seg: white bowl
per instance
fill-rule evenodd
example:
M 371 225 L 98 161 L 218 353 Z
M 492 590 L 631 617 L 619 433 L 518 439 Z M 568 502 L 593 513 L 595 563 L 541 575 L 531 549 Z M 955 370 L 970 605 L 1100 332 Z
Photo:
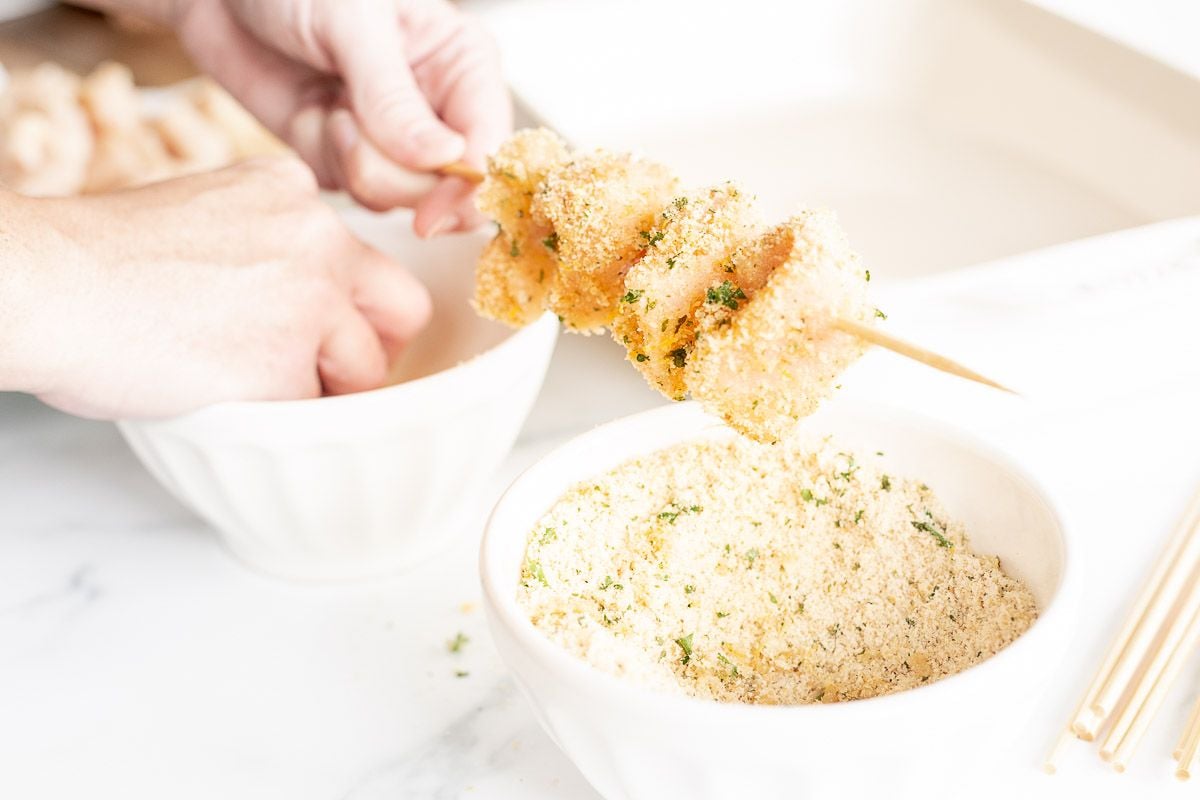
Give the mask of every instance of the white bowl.
M 212 524 L 232 551 L 248 563 L 272 574 L 299 579 L 342 579 L 381 573 L 407 566 L 447 546 L 477 502 L 477 496 L 509 451 L 539 391 L 557 335 L 557 321 L 549 315 L 517 332 L 480 318 L 467 305 L 475 259 L 488 236 L 481 234 L 419 242 L 410 234 L 407 216 L 348 211 L 343 216 L 361 237 L 397 257 L 429 286 L 435 308 L 431 324 L 404 354 L 405 383 L 369 392 L 303 401 L 223 403 L 169 420 L 120 422 L 120 429 L 140 459 L 168 490 Z
M 602 672 L 562 649 L 535 629 L 515 599 L 527 534 L 566 488 L 636 456 L 697 437 L 733 435 L 693 404 L 674 405 L 627 417 L 584 434 L 544 457 L 514 482 L 493 511 L 481 549 L 481 571 L 489 622 L 499 650 L 534 707 L 541 724 L 600 793 L 611 800 L 837 797 L 850 795 L 884 775 L 891 797 L 906 790 L 906 782 L 935 786 L 947 772 L 945 742 L 976 741 L 983 763 L 995 768 L 997 737 L 1019 731 L 1066 644 L 1076 596 L 1069 545 L 1057 512 L 1032 478 L 992 448 L 943 424 L 886 408 L 835 401 L 805 423 L 810 429 L 833 434 L 842 447 L 863 452 L 882 450 L 887 471 L 927 481 L 951 513 L 964 521 L 974 550 L 999 555 L 1006 571 L 1028 583 L 1040 608 L 1039 620 L 1007 649 L 969 670 L 917 689 L 855 702 L 788 707 L 724 704 L 655 692 Z

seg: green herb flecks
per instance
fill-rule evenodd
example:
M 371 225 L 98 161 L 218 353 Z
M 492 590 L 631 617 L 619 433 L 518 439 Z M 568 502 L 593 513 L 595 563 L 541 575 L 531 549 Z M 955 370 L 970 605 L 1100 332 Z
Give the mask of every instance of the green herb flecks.
M 742 289 L 726 279 L 718 286 L 711 287 L 707 290 L 706 299 L 709 304 L 719 304 L 736 311 L 739 307 L 738 300 L 745 300 L 746 296 Z
M 885 320 L 888 318 L 886 313 L 884 313 L 880 308 L 875 308 L 874 313 L 875 317 Z
M 549 587 L 549 584 L 539 560 L 531 559 L 526 562 L 526 572 L 532 577 L 539 581 L 544 586 Z
M 647 231 L 639 231 L 639 235 L 645 240 L 647 247 L 654 247 L 665 237 L 665 233 L 660 230 L 652 233 Z
M 637 289 L 639 290 L 630 290 L 621 298 L 621 302 L 626 303 L 634 303 L 643 296 L 644 290 Z
M 890 477 L 886 474 L 884 474 L 881 479 L 881 489 L 887 491 L 891 491 L 891 482 Z
M 514 239 L 510 244 L 509 254 L 511 258 L 515 258 L 519 257 L 520 253 L 520 248 Z
M 694 633 L 690 633 L 684 637 L 677 638 L 673 641 L 684 651 L 679 663 L 685 665 L 689 664 L 693 654 L 693 641 Z
M 461 652 L 463 648 L 470 640 L 462 631 L 456 633 L 455 637 L 447 641 L 446 646 L 448 651 L 452 653 L 457 653 Z
M 668 354 L 672 361 L 673 365 L 677 368 L 682 369 L 686 364 L 688 354 L 686 348 L 679 348 L 672 351 Z
M 939 547 L 948 548 L 953 548 L 953 543 L 945 535 L 946 531 L 944 527 L 939 529 L 937 522 L 928 511 L 927 513 L 929 520 L 914 520 L 910 521 L 911 525 L 918 530 L 928 533 L 935 538 Z
M 547 237 L 542 240 L 542 244 L 548 249 L 554 252 L 558 252 L 559 242 L 559 238 L 557 232 L 553 232 Z
M 731 661 L 722 653 L 718 653 L 717 656 L 718 660 L 730 668 L 730 677 L 739 677 L 738 666 Z

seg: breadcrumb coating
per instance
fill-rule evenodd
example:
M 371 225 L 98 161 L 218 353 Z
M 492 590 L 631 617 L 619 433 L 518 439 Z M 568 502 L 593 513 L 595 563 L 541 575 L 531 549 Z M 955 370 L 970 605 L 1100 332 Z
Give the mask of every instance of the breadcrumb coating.
M 634 459 L 572 487 L 550 508 L 529 534 L 517 597 L 533 624 L 556 644 L 603 671 L 649 688 L 724 702 L 798 704 L 850 701 L 918 687 L 971 667 L 1009 645 L 1033 623 L 1039 611 L 1028 587 L 1004 571 L 998 558 L 972 551 L 964 525 L 947 511 L 925 483 L 886 472 L 881 456 L 841 451 L 835 442 L 800 434 L 772 446 L 733 436 L 683 443 Z
M 628 155 L 602 151 L 580 156 L 551 170 L 533 200 L 532 211 L 534 219 L 556 234 L 558 271 L 550 292 L 550 304 L 567 328 L 582 332 L 597 332 L 612 323 L 623 288 L 624 273 L 645 251 L 657 218 L 676 192 L 677 180 L 665 166 Z
M 652 386 L 674 401 L 690 395 L 744 434 L 765 443 L 780 440 L 830 393 L 843 370 L 866 350 L 863 341 L 834 327 L 836 319 L 870 323 L 875 315 L 865 293 L 868 278 L 831 211 L 808 210 L 764 232 L 749 195 L 732 183 L 677 195 L 677 179 L 663 166 L 622 153 L 571 154 L 559 138 L 546 130 L 519 131 L 491 160 L 479 201 L 479 209 L 496 219 L 502 230 L 479 260 L 474 304 L 481 314 L 514 326 L 526 325 L 550 307 L 569 330 L 592 334 L 609 326 L 630 360 Z
M 739 431 L 755 439 L 768 442 L 782 439 L 830 393 L 842 371 L 866 351 L 862 341 L 830 326 L 832 319 L 847 319 L 869 324 L 875 315 L 867 300 L 865 272 L 832 211 L 806 210 L 763 235 L 757 242 L 734 255 L 735 271 L 745 270 L 748 280 L 745 287 L 730 283 L 714 288 L 697 315 L 698 341 L 687 366 L 687 384 L 692 396 Z
M 704 304 L 707 290 L 724 279 L 738 280 L 732 256 L 737 247 L 760 227 L 751 196 L 734 184 L 729 183 L 676 196 L 660 214 L 643 257 L 629 269 L 613 327 L 613 336 L 626 347 L 628 360 L 645 376 L 650 385 L 672 399 L 683 400 L 687 392 L 684 368 L 694 346 L 696 334 L 695 311 Z
M 533 219 L 530 203 L 549 172 L 569 157 L 568 148 L 556 134 L 541 128 L 518 131 L 489 159 L 487 174 L 477 199 L 478 208 L 497 222 L 501 231 L 481 257 L 477 267 L 473 305 L 481 315 L 518 328 L 536 320 L 548 306 L 549 290 L 557 273 L 553 230 Z
M 476 270 L 475 297 L 473 304 L 482 315 L 513 327 L 521 327 L 534 321 L 544 312 L 548 301 L 548 292 L 556 267 L 552 254 L 539 241 L 514 242 L 505 231 L 500 230 L 481 255 Z

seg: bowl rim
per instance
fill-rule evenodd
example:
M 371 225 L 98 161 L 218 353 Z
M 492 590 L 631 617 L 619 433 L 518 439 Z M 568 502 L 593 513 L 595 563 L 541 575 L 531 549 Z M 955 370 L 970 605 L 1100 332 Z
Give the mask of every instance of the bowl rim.
M 157 419 L 126 419 L 117 421 L 122 426 L 188 429 L 227 424 L 229 416 L 237 416 L 244 422 L 267 421 L 275 424 L 284 416 L 320 414 L 340 414 L 359 406 L 355 411 L 363 412 L 367 406 L 383 402 L 392 403 L 400 396 L 433 396 L 456 397 L 455 386 L 474 380 L 475 375 L 495 368 L 496 362 L 506 359 L 516 351 L 536 346 L 540 340 L 555 341 L 560 323 L 554 314 L 547 312 L 532 322 L 518 329 L 508 331 L 502 340 L 450 367 L 410 380 L 365 391 L 341 395 L 285 400 L 227 401 L 212 404 L 180 415 Z
M 1022 658 L 1036 657 L 1036 647 L 1065 625 L 1078 593 L 1073 538 L 1059 508 L 1035 477 L 1006 453 L 963 428 L 904 408 L 855 398 L 841 398 L 840 406 L 885 412 L 912 427 L 957 439 L 1009 473 L 1040 501 L 1055 524 L 1062 552 L 1063 566 L 1058 584 L 1033 624 L 1015 640 L 994 655 L 962 671 L 923 686 L 852 701 L 790 705 L 773 705 L 724 702 L 657 690 L 614 676 L 567 652 L 536 628 L 518 604 L 514 587 L 504 587 L 503 569 L 497 562 L 500 536 L 494 524 L 498 512 L 532 471 L 569 448 L 581 447 L 584 442 L 614 434 L 627 425 L 660 416 L 693 415 L 707 416 L 717 429 L 725 424 L 703 412 L 695 401 L 675 403 L 618 418 L 579 434 L 558 445 L 520 473 L 501 494 L 487 520 L 479 551 L 479 568 L 485 608 L 493 625 L 505 628 L 525 654 L 575 684 L 587 684 L 588 690 L 623 700 L 625 705 L 654 714 L 667 713 L 679 716 L 703 716 L 707 721 L 753 721 L 758 724 L 789 723 L 801 718 L 824 719 L 829 714 L 869 716 L 902 711 L 914 697 L 934 699 L 970 695 L 973 687 L 986 686 L 993 672 Z M 623 460 L 634 457 L 643 451 L 633 450 Z M 698 436 L 702 429 L 687 435 Z

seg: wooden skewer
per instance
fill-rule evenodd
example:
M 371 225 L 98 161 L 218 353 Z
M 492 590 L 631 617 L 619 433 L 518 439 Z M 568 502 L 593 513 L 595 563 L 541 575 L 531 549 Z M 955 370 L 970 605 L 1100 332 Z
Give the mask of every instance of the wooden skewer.
M 834 325 L 841 330 L 854 335 L 864 340 L 944 372 L 1011 393 L 1016 394 L 1012 390 L 975 372 L 952 360 L 879 331 L 872 327 L 848 320 L 835 320 Z M 439 174 L 458 177 L 476 184 L 483 182 L 486 176 L 473 167 L 460 161 L 444 165 L 436 170 Z
M 1132 658 L 1128 646 L 1135 633 L 1141 626 L 1151 605 L 1160 595 L 1160 590 L 1167 573 L 1180 561 L 1179 557 L 1194 529 L 1188 522 L 1200 514 L 1200 489 L 1192 498 L 1178 526 L 1142 588 L 1120 630 L 1107 651 L 1105 658 L 1072 716 L 1069 724 L 1072 731 L 1077 737 L 1085 741 L 1092 741 L 1105 721 L 1105 717 L 1097 715 L 1092 707 L 1101 691 L 1109 681 L 1118 663 L 1126 658 Z M 1051 764 L 1059 749 L 1057 745 L 1046 762 Z
M 1163 647 L 1170 654 L 1154 679 L 1153 686 L 1134 717 L 1133 723 L 1125 733 L 1113 755 L 1113 766 L 1119 772 L 1124 772 L 1133 754 L 1163 702 L 1168 691 L 1174 683 L 1195 646 L 1197 637 L 1200 633 L 1200 593 L 1185 613 L 1186 624 L 1183 630 Z M 1176 626 L 1172 626 L 1172 635 Z
M 1193 567 L 1200 559 L 1200 538 L 1197 534 L 1200 511 L 1200 494 L 1197 494 L 1188 508 L 1177 532 L 1179 547 L 1161 572 L 1156 566 L 1157 588 L 1139 624 L 1125 644 L 1125 650 L 1091 704 L 1092 709 L 1103 721 L 1112 713 L 1134 678 L 1136 673 L 1153 646 L 1160 631 L 1171 615 L 1176 601 L 1189 585 Z
M 1194 730 L 1200 731 L 1200 725 L 1197 724 L 1200 719 L 1200 700 L 1199 698 L 1192 708 L 1176 746 L 1172 752 L 1172 758 L 1178 760 L 1180 759 L 1189 742 L 1189 738 Z
M 1194 569 L 1183 597 L 1176 606 L 1171 609 L 1171 616 L 1165 623 L 1165 631 L 1156 646 L 1148 655 L 1148 659 L 1133 684 L 1127 698 L 1123 698 L 1119 709 L 1114 709 L 1114 722 L 1100 749 L 1101 758 L 1111 761 L 1124 744 L 1137 718 L 1141 716 L 1145 707 L 1148 703 L 1147 699 L 1162 682 L 1163 677 L 1181 649 L 1187 649 L 1186 639 L 1189 635 L 1200 607 L 1200 585 Z
M 485 178 L 485 174 L 465 163 L 460 161 L 445 165 L 435 170 L 439 174 L 446 176 L 451 176 L 460 178 L 472 183 L 478 184 L 483 182 Z
M 938 370 L 1007 392 L 1015 394 L 1012 390 L 950 359 L 890 335 L 870 326 L 852 320 L 836 319 L 832 325 L 842 331 Z
M 1177 762 L 1176 777 L 1181 780 L 1186 780 L 1190 778 L 1192 766 L 1195 762 L 1197 751 L 1200 746 L 1200 699 L 1198 699 L 1193 709 L 1192 715 L 1181 739 L 1181 746 L 1176 756 Z
M 1066 728 L 1059 735 L 1043 763 L 1043 772 L 1048 775 L 1054 775 L 1057 771 L 1057 759 L 1063 749 L 1073 736 L 1073 732 L 1070 728 Z

